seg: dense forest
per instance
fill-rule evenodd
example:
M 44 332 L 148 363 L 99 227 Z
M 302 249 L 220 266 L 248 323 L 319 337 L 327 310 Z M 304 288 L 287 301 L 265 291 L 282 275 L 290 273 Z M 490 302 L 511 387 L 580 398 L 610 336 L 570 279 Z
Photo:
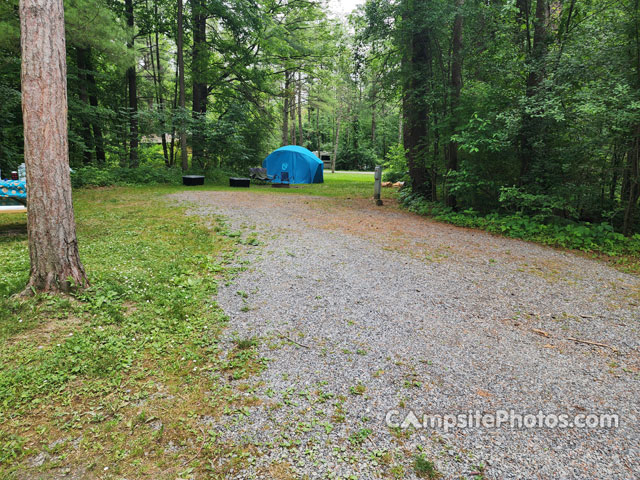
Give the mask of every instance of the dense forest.
M 334 154 L 338 169 L 367 169 L 384 164 L 388 180 L 407 179 L 411 194 L 404 198 L 445 205 L 450 211 L 515 212 L 545 221 L 597 223 L 630 236 L 640 230 L 640 0 L 368 0 L 345 19 L 334 18 L 322 2 L 307 0 L 179 0 L 67 0 L 65 4 L 67 42 L 70 158 L 72 168 L 98 175 L 113 169 L 121 175 L 169 175 L 180 170 L 246 172 L 275 147 L 292 143 Z M 17 0 L 7 0 L 0 5 L 0 167 L 5 173 L 22 163 L 19 24 Z

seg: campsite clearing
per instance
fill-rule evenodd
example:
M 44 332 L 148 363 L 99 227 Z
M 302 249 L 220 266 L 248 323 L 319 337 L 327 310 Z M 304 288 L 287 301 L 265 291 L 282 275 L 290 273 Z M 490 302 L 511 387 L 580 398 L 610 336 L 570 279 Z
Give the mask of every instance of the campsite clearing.
M 281 191 L 267 186 L 240 191 L 226 187 L 107 188 L 75 191 L 82 259 L 91 275 L 92 288 L 77 299 L 40 295 L 30 299 L 8 298 L 25 284 L 29 268 L 24 225 L 18 216 L 0 216 L 1 275 L 0 476 L 11 479 L 228 478 L 299 478 L 316 473 L 318 478 L 412 478 L 434 466 L 446 478 L 479 478 L 632 478 L 637 475 L 639 349 L 637 313 L 640 296 L 639 279 L 582 256 L 439 223 L 399 210 L 388 196 L 382 209 L 371 203 L 373 176 L 339 173 L 322 184 Z M 616 413 L 621 424 L 615 429 L 403 429 L 385 424 L 389 411 L 446 414 L 466 413 L 470 409 L 490 413 L 512 408 L 518 413 L 586 414 Z

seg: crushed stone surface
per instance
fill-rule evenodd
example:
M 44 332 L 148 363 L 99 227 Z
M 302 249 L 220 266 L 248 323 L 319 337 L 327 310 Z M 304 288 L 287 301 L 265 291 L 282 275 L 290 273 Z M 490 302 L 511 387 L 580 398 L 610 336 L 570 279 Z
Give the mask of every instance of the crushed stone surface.
M 220 288 L 218 302 L 230 318 L 222 344 L 230 351 L 239 339 L 257 338 L 259 355 L 267 360 L 266 369 L 244 381 L 239 394 L 258 398 L 240 412 L 230 412 L 212 423 L 223 441 L 244 445 L 251 456 L 249 467 L 237 470 L 229 478 L 419 478 L 415 468 L 416 454 L 431 460 L 443 478 L 540 479 L 640 479 L 640 280 L 585 257 L 529 243 L 439 223 L 402 211 L 392 205 L 376 207 L 369 201 L 246 192 L 197 191 L 173 195 L 174 200 L 190 202 L 192 215 L 221 215 L 232 229 L 257 238 L 261 244 L 243 247 L 236 260 L 249 266 L 228 285 Z M 423 415 L 466 415 L 477 411 L 484 415 L 511 411 L 516 415 L 561 414 L 573 421 L 576 415 L 617 414 L 620 422 L 616 428 L 513 428 L 508 424 L 446 428 L 419 425 Z

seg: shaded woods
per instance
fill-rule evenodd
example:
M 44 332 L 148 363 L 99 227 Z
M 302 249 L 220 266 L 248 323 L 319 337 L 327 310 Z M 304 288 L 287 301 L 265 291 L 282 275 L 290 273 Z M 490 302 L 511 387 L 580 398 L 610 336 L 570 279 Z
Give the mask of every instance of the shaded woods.
M 347 18 L 334 18 L 322 2 L 261 0 L 232 2 L 192 0 L 99 1 L 73 0 L 65 4 L 69 99 L 70 159 L 73 168 L 145 168 L 203 171 L 218 169 L 241 172 L 259 163 L 270 150 L 283 144 L 297 144 L 334 155 L 337 169 L 369 169 L 383 163 L 389 180 L 407 179 L 413 192 L 425 201 L 440 203 L 453 211 L 518 214 L 546 223 L 588 222 L 607 225 L 628 236 L 638 232 L 640 187 L 640 34 L 638 1 L 554 0 L 368 0 Z M 0 168 L 5 172 L 22 162 L 19 36 L 16 0 L 0 5 Z

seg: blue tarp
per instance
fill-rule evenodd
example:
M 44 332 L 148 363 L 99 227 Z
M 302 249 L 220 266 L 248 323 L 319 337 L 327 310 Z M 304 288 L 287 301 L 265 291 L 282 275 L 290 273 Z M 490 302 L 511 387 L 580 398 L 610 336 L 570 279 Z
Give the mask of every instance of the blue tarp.
M 0 179 L 0 197 L 8 197 L 22 199 L 26 200 L 26 182 L 17 180 L 4 180 Z
M 267 175 L 273 178 L 273 183 L 289 183 L 293 184 L 314 183 L 323 183 L 323 162 L 310 151 L 305 148 L 297 146 L 285 146 L 276 150 L 266 157 L 262 164 L 263 167 L 267 169 Z
M 22 205 L 26 205 L 26 182 L 17 180 L 4 180 L 0 179 L 0 207 L 13 207 Z

